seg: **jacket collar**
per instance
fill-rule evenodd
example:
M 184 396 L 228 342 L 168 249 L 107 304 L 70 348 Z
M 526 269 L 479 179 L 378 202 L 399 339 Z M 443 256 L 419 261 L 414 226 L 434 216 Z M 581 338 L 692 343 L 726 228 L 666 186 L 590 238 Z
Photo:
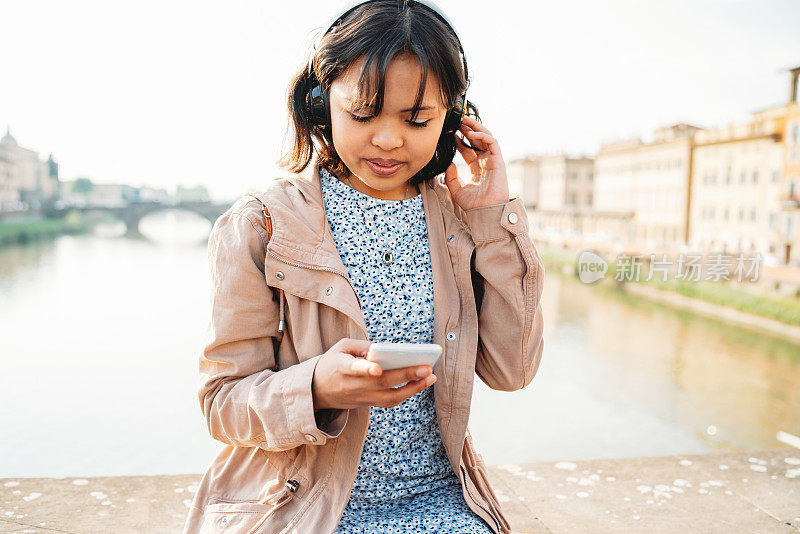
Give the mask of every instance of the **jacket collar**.
M 255 195 L 267 205 L 273 220 L 273 233 L 268 246 L 268 250 L 282 258 L 302 265 L 332 270 L 346 276 L 346 269 L 341 260 L 325 213 L 319 164 L 315 161 L 301 174 L 288 174 L 276 180 L 271 187 Z M 445 184 L 437 178 L 430 185 L 420 184 L 420 189 L 433 262 L 437 263 L 441 259 L 436 257 L 444 249 L 446 233 L 465 232 L 467 227 L 455 216 Z

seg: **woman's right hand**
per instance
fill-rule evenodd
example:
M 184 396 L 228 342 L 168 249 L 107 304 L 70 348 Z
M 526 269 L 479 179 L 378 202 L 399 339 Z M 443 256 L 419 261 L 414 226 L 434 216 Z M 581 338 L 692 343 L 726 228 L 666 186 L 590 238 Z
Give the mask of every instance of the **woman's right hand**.
M 314 401 L 314 410 L 327 409 L 349 409 L 364 406 L 393 407 L 433 384 L 437 380 L 430 365 L 421 365 L 383 371 L 379 364 L 365 360 L 371 341 L 343 338 L 321 356 L 315 368 L 312 383 L 312 394 Z M 408 381 L 408 384 L 398 388 L 392 387 Z

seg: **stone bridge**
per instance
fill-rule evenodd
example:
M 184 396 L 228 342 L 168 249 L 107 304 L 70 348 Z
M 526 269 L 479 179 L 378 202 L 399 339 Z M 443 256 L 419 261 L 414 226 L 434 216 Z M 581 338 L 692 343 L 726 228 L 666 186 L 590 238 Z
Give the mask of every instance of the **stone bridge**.
M 222 202 L 179 202 L 174 204 L 155 202 L 132 202 L 124 206 L 72 206 L 53 210 L 54 216 L 61 217 L 72 211 L 89 212 L 105 212 L 110 213 L 126 224 L 126 236 L 140 236 L 139 224 L 142 219 L 153 212 L 164 210 L 182 210 L 198 214 L 213 224 L 220 215 L 230 207 L 232 203 Z

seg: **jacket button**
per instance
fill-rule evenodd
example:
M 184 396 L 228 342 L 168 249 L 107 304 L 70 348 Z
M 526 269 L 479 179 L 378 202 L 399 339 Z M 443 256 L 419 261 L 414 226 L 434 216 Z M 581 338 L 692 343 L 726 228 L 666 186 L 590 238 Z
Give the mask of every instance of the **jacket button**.
M 285 487 L 287 487 L 290 491 L 294 493 L 298 489 L 299 485 L 300 485 L 298 481 L 294 479 L 289 480 L 285 482 Z
M 316 442 L 317 440 L 317 439 L 314 435 L 308 434 L 306 434 L 305 437 L 308 441 L 312 442 Z
M 448 236 L 447 239 L 448 242 L 452 242 L 454 239 L 454 235 L 452 234 Z
M 276 278 L 279 280 L 283 280 L 284 278 L 284 273 L 281 271 L 277 271 L 276 274 Z
M 454 332 L 448 332 L 446 336 L 447 340 L 451 341 L 455 339 L 456 336 Z
M 332 286 L 328 286 L 325 291 L 326 296 L 327 295 L 329 295 L 333 292 L 333 288 Z
M 518 217 L 516 213 L 515 212 L 511 212 L 508 216 L 508 221 L 512 224 L 516 223 L 518 221 Z
M 226 516 L 224 516 L 220 519 L 220 523 L 224 525 L 227 525 L 228 523 L 228 517 Z

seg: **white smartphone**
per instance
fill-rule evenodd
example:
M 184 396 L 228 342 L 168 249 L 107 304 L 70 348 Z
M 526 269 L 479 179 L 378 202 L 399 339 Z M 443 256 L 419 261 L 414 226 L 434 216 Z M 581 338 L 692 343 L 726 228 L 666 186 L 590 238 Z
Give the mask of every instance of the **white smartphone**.
M 432 369 L 441 354 L 442 348 L 440 345 L 431 343 L 400 343 L 378 342 L 370 345 L 366 359 L 370 361 L 378 363 L 384 371 L 406 367 L 420 365 L 430 365 Z

